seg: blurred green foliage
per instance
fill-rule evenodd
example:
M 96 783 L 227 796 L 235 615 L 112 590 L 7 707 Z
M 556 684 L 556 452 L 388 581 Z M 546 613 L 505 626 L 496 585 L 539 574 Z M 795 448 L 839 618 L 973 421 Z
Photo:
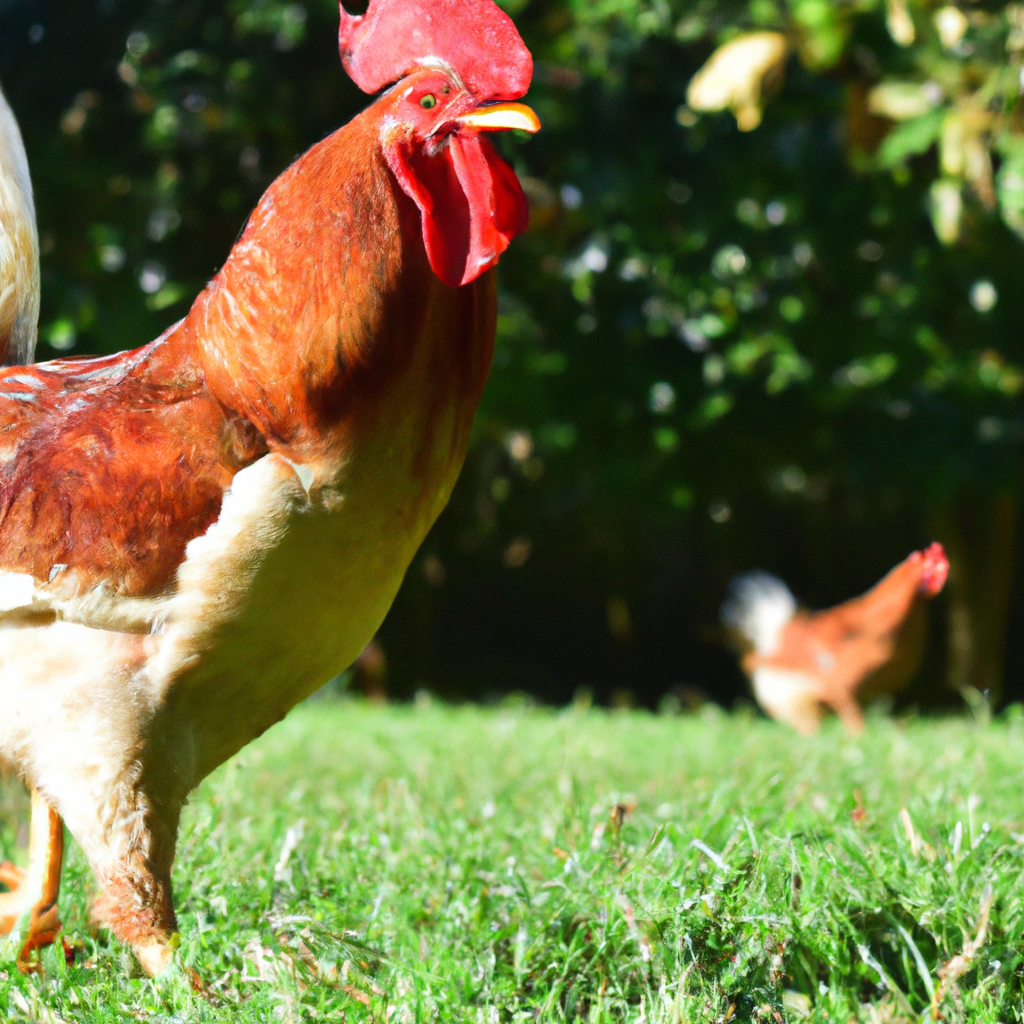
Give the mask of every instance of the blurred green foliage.
M 884 0 L 508 0 L 509 9 L 538 61 L 531 99 L 545 126 L 533 141 L 502 140 L 532 201 L 531 229 L 504 258 L 497 356 L 465 476 L 408 580 L 384 634 L 401 690 L 422 681 L 463 693 L 522 686 L 561 699 L 577 684 L 631 688 L 645 700 L 680 682 L 729 696 L 739 681 L 709 633 L 729 574 L 758 564 L 783 574 L 801 597 L 822 605 L 864 589 L 912 548 L 939 536 L 955 555 L 946 644 L 952 681 L 999 689 L 1007 624 L 1017 612 L 1012 552 L 1021 466 L 1024 236 L 1024 5 Z M 334 0 L 109 0 L 73 5 L 37 0 L 0 0 L 0 78 L 23 125 L 38 194 L 44 277 L 41 355 L 110 351 L 145 343 L 177 318 L 223 259 L 264 187 L 300 152 L 366 104 L 336 58 Z M 755 31 L 776 33 L 786 55 L 755 78 L 734 62 L 729 88 L 745 90 L 761 125 L 744 133 L 731 112 L 701 113 L 688 104 L 688 85 L 715 48 Z

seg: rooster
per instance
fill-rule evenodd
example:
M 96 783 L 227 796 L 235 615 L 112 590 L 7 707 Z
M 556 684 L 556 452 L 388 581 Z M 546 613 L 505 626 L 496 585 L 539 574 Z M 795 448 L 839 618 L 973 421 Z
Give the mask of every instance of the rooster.
M 805 735 L 817 731 L 825 708 L 833 709 L 849 729 L 860 732 L 864 723 L 859 701 L 898 690 L 909 681 L 921 662 L 926 631 L 925 602 L 943 590 L 949 565 L 941 544 L 935 544 L 913 553 L 865 594 L 828 610 L 814 613 L 798 611 L 792 594 L 781 580 L 759 571 L 734 579 L 722 611 L 722 620 L 746 649 L 741 665 L 751 680 L 756 700 L 769 715 L 786 722 Z
M 341 14 L 339 41 L 344 68 L 365 93 L 391 86 L 361 114 L 299 158 L 267 190 L 226 262 L 183 319 L 146 347 L 111 357 L 59 360 L 0 373 L 0 763 L 27 782 L 33 799 L 28 870 L 3 865 L 0 875 L 13 889 L 0 897 L 0 926 L 24 928 L 21 964 L 55 935 L 64 822 L 83 850 L 100 888 L 94 912 L 155 976 L 173 964 L 178 944 L 170 876 L 181 807 L 198 782 L 356 658 L 381 624 L 417 548 L 446 502 L 463 463 L 470 427 L 488 372 L 496 323 L 494 265 L 512 238 L 526 227 L 528 208 L 517 179 L 482 133 L 501 129 L 539 130 L 536 114 L 519 102 L 532 80 L 532 59 L 510 19 L 490 0 L 372 0 L 364 17 Z

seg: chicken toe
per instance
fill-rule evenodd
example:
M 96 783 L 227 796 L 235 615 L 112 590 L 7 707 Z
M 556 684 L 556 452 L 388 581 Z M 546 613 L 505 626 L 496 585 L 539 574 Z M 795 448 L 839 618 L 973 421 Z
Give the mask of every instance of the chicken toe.
M 34 788 L 32 795 L 28 870 L 24 871 L 7 862 L 0 866 L 0 880 L 10 887 L 10 892 L 0 894 L 0 933 L 7 934 L 20 927 L 22 944 L 17 957 L 17 967 L 23 972 L 31 972 L 37 965 L 33 958 L 35 952 L 54 941 L 61 927 L 58 915 L 57 902 L 63 854 L 63 823 L 60 816 Z

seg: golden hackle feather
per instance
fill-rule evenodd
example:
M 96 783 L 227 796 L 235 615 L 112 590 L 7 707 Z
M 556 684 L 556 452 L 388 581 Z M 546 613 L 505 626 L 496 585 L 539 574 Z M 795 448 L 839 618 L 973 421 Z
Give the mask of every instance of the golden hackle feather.
M 7 365 L 22 365 L 32 361 L 37 337 L 40 297 L 39 253 L 34 203 L 27 158 L 17 122 L 4 96 L 0 91 L 0 362 Z

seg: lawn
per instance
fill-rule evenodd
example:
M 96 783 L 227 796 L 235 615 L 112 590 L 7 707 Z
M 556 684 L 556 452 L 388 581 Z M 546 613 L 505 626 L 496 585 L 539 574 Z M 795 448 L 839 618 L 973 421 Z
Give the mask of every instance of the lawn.
M 1008 713 L 992 724 L 968 720 L 872 720 L 864 738 L 850 738 L 834 727 L 807 741 L 770 722 L 710 710 L 691 717 L 522 708 L 378 707 L 342 701 L 307 704 L 217 773 L 199 790 L 183 822 L 175 879 L 185 961 L 202 974 L 211 995 L 194 998 L 180 978 L 146 981 L 125 951 L 87 923 L 90 878 L 73 843 L 60 902 L 74 961 L 56 947 L 45 954 L 42 974 L 24 979 L 9 965 L 0 975 L 0 994 L 13 1018 L 37 1021 L 628 1021 L 914 1021 L 934 1019 L 985 1022 L 1023 1019 L 1024 714 Z M 4 790 L 2 845 L 17 857 L 19 796 Z

